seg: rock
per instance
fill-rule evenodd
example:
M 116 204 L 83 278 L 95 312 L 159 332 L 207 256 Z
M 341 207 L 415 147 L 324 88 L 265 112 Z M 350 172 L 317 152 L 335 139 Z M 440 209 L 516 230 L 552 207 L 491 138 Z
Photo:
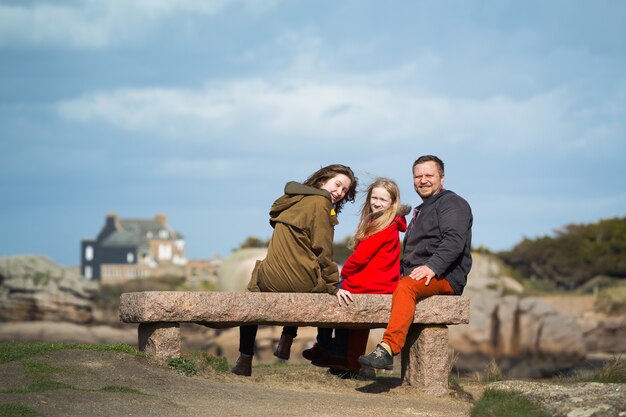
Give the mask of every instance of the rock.
M 26 255 L 0 258 L 0 321 L 22 321 L 37 320 L 64 321 L 78 323 L 90 323 L 93 319 L 93 312 L 92 293 L 98 287 L 95 283 L 87 281 L 79 275 L 44 256 Z
M 626 408 L 626 384 L 606 383 L 578 383 L 565 385 L 522 381 L 499 381 L 488 385 L 487 389 L 519 392 L 526 398 L 554 417 L 624 417 Z
M 13 341 L 26 342 L 70 343 L 93 344 L 116 343 L 124 343 L 137 346 L 137 325 L 128 325 L 122 328 L 115 328 L 104 325 L 87 325 L 65 322 L 37 321 L 19 322 L 15 322 L 0 323 L 0 341 L 7 342 Z
M 626 316 L 609 317 L 594 314 L 582 316 L 578 318 L 578 322 L 582 330 L 586 346 L 589 351 L 616 353 L 626 352 Z
M 230 292 L 238 292 L 245 291 L 255 265 L 257 260 L 261 260 L 265 258 L 267 253 L 267 248 L 247 248 L 235 251 L 228 257 L 224 260 L 218 271 L 217 287 L 219 291 Z
M 333 327 L 338 324 L 348 328 L 384 328 L 388 322 L 392 295 L 380 294 L 355 294 L 353 302 L 346 306 L 338 306 L 336 296 L 323 293 L 298 293 L 242 292 L 238 293 L 167 291 L 146 291 L 121 294 L 120 302 L 120 321 L 127 323 L 189 322 L 205 324 L 211 327 L 230 327 L 248 323 Z M 415 311 L 415 322 L 422 324 L 450 324 L 467 322 L 469 304 L 466 297 L 435 296 L 419 301 Z
M 454 326 L 450 327 L 450 343 L 457 355 L 457 368 L 469 371 L 481 371 L 494 359 L 503 373 L 511 377 L 539 377 L 551 375 L 557 372 L 568 369 L 585 359 L 587 352 L 581 330 L 575 318 L 561 313 L 549 303 L 535 297 L 521 297 L 516 294 L 518 288 L 509 277 L 502 281 L 502 265 L 497 258 L 475 253 L 474 266 L 470 274 L 464 294 L 470 298 L 470 324 Z

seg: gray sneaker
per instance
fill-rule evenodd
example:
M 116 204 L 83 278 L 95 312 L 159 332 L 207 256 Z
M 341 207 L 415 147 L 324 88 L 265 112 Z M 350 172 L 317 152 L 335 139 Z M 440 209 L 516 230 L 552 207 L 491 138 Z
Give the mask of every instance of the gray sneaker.
M 385 348 L 378 344 L 374 351 L 366 355 L 362 355 L 358 358 L 358 362 L 362 365 L 369 366 L 373 368 L 380 369 L 393 370 L 393 358 L 388 352 Z

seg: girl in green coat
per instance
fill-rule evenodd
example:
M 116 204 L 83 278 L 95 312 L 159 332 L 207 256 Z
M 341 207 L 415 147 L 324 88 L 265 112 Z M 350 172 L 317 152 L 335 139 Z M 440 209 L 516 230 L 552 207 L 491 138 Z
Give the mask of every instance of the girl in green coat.
M 248 287 L 248 291 L 273 292 L 326 292 L 337 296 L 339 302 L 349 303 L 353 300 L 350 292 L 336 288 L 339 281 L 338 267 L 332 258 L 333 248 L 334 226 L 338 224 L 337 217 L 346 201 L 353 202 L 356 194 L 357 180 L 351 168 L 338 164 L 333 164 L 320 169 L 307 178 L 304 183 L 290 182 L 286 184 L 283 196 L 275 201 L 270 210 L 270 223 L 274 230 L 270 241 L 266 258 L 256 264 Z M 240 326 L 240 356 L 232 372 L 239 375 L 250 376 L 254 345 L 258 325 Z M 288 360 L 291 344 L 298 328 L 285 326 L 275 356 Z

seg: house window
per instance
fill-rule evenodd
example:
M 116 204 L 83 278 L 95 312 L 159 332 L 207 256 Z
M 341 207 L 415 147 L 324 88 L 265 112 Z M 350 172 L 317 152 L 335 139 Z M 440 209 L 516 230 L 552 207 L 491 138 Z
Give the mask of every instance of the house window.
M 172 255 L 172 246 L 169 244 L 160 244 L 159 247 L 159 259 L 163 259 L 167 260 L 171 259 Z
M 85 266 L 84 269 L 84 277 L 87 279 L 92 279 L 93 275 L 92 268 L 91 266 Z
M 128 252 L 127 255 L 127 263 L 131 264 L 132 263 L 134 262 L 134 254 L 132 252 Z
M 169 234 L 167 230 L 163 229 L 162 229 L 160 230 L 159 231 L 159 237 L 162 239 L 167 239 L 169 238 Z
M 85 259 L 86 261 L 90 261 L 93 260 L 94 252 L 93 247 L 91 246 L 86 246 L 85 249 Z

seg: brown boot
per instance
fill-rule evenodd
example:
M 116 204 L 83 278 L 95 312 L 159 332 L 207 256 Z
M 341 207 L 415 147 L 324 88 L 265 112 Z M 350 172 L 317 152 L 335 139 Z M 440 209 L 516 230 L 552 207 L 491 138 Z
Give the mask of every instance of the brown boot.
M 243 376 L 251 376 L 252 368 L 252 360 L 253 356 L 241 353 L 235 365 L 231 370 L 232 373 Z
M 281 359 L 288 360 L 290 356 L 290 351 L 293 341 L 293 336 L 282 334 L 277 347 L 273 355 Z

